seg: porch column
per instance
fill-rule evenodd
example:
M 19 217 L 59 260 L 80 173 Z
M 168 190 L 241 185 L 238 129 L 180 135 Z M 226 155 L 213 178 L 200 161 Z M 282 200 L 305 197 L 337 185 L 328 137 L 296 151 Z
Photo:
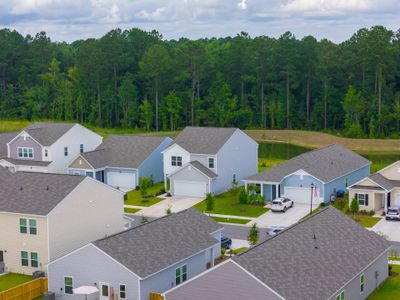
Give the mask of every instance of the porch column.
M 249 182 L 245 181 L 245 190 L 247 193 L 248 189 L 248 183 Z
M 164 188 L 166 192 L 168 192 L 167 189 L 167 175 L 164 174 Z
M 260 193 L 264 198 L 264 184 L 261 183 L 260 186 Z M 272 190 L 271 188 L 271 192 L 272 194 Z
M 385 192 L 384 196 L 385 200 L 384 207 L 384 212 L 386 213 L 387 212 L 387 208 L 388 196 L 388 192 Z
M 274 199 L 279 197 L 280 196 L 279 193 L 279 184 L 276 184 L 275 187 L 276 187 L 275 191 L 275 195 Z
M 373 192 L 373 198 L 372 196 L 373 200 L 373 207 L 372 205 L 374 212 L 375 210 L 375 194 L 377 193 Z

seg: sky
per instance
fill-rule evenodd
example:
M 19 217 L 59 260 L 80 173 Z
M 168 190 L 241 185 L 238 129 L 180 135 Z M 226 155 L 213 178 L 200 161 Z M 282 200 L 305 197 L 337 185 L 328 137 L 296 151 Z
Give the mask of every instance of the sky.
M 157 30 L 167 39 L 217 37 L 233 36 L 244 30 L 252 36 L 264 35 L 277 37 L 289 30 L 299 38 L 308 35 L 312 35 L 319 39 L 327 38 L 335 42 L 340 42 L 347 39 L 360 28 L 369 28 L 375 25 L 382 25 L 396 32 L 400 27 L 400 0 L 0 0 L 0 28 L 5 27 L 15 29 L 23 35 L 45 31 L 52 40 L 71 42 L 75 40 L 102 36 L 113 28 L 129 29 L 135 27 L 145 30 Z

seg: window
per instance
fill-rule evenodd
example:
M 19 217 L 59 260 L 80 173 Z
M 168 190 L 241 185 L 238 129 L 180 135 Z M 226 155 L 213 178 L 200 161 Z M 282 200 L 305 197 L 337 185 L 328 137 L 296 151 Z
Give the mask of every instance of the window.
M 65 294 L 73 294 L 73 278 L 69 276 L 65 276 L 64 279 L 64 290 Z
M 176 269 L 176 285 L 180 285 L 179 284 L 186 281 L 187 279 L 187 265 L 185 265 L 181 267 Z
M 364 291 L 365 277 L 363 273 L 360 277 L 360 293 L 362 293 Z
M 82 144 L 80 144 L 80 153 L 83 153 L 84 151 L 84 145 Z
M 68 156 L 68 147 L 64 147 L 64 156 Z
M 19 147 L 17 148 L 18 154 L 18 158 L 33 158 L 34 156 L 34 152 L 33 148 L 29 147 Z
M 21 251 L 21 265 L 24 266 L 29 266 L 29 259 L 28 252 L 24 251 Z
M 44 156 L 47 157 L 48 157 L 48 149 L 45 149 L 44 152 Z
M 341 293 L 336 296 L 336 300 L 345 300 L 345 294 L 343 290 Z
M 38 258 L 38 254 L 35 252 L 31 252 L 31 267 L 37 268 L 39 265 Z
M 359 205 L 368 206 L 368 194 L 356 194 L 356 199 L 358 200 L 359 204 Z
M 126 285 L 122 284 L 121 285 L 120 283 L 119 288 L 120 299 L 126 299 Z
M 182 166 L 182 157 L 180 156 L 172 156 L 171 159 L 171 165 L 174 166 Z
M 236 173 L 232 174 L 232 181 L 233 183 L 237 183 L 236 178 L 236 174 L 234 174 Z
M 36 235 L 37 233 L 37 224 L 36 220 L 32 219 L 29 219 L 29 233 L 32 235 Z
M 22 233 L 26 234 L 27 232 L 27 219 L 25 219 L 21 218 L 20 221 L 20 233 Z
M 215 167 L 214 157 L 213 159 L 213 157 L 209 157 L 208 160 L 208 167 L 212 169 Z
M 109 297 L 109 286 L 106 284 L 101 284 L 101 295 L 104 297 Z

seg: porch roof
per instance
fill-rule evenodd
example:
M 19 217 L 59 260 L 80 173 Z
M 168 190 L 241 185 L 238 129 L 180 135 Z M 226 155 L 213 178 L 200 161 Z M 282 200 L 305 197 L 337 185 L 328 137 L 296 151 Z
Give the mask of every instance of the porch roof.
M 385 190 L 381 187 L 377 186 L 371 186 L 359 185 L 355 185 L 350 188 L 354 189 L 371 190 L 376 190 L 383 191 Z

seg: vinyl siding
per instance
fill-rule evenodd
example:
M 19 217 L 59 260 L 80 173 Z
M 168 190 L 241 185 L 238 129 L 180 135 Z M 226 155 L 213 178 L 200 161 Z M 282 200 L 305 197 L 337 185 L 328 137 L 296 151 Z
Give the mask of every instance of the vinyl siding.
M 8 157 L 11 158 L 16 159 L 20 159 L 18 156 L 18 147 L 32 147 L 34 152 L 34 156 L 31 160 L 43 161 L 42 160 L 42 146 L 29 136 L 28 137 L 27 135 L 25 139 L 22 135 L 17 137 L 16 137 L 14 141 L 12 141 L 9 145 L 9 152 Z M 28 158 L 24 158 L 22 159 L 26 159 Z
M 173 193 L 174 189 L 174 181 L 178 180 L 182 181 L 203 182 L 208 184 L 210 182 L 209 181 L 208 177 L 207 177 L 192 166 L 191 167 L 190 165 L 185 167 L 181 170 L 170 177 L 170 188 Z
M 121 193 L 110 188 L 87 177 L 48 215 L 49 220 L 50 258 L 53 260 L 69 252 L 82 246 L 87 243 L 102 237 L 122 231 L 125 225 L 123 206 L 123 197 Z
M 49 291 L 56 292 L 56 299 L 76 299 L 76 296 L 63 294 L 60 289 L 64 289 L 64 276 L 73 276 L 74 289 L 80 286 L 93 286 L 95 283 L 99 289 L 99 282 L 108 283 L 113 289 L 116 294 L 119 290 L 119 284 L 126 284 L 127 300 L 139 300 L 138 277 L 129 271 L 96 247 L 91 244 L 50 264 L 48 273 L 49 275 Z
M 163 153 L 163 159 L 164 171 L 165 175 L 169 175 L 181 167 L 171 165 L 171 157 L 174 156 L 182 156 L 182 166 L 190 162 L 191 158 L 189 153 L 181 147 L 180 146 L 175 144 Z
M 379 171 L 380 174 L 389 179 L 394 180 L 400 180 L 400 162 L 398 162 L 391 166 L 391 167 L 384 170 Z
M 47 228 L 47 218 L 45 217 L 17 214 L 13 214 L 0 212 L 0 250 L 4 250 L 4 260 L 6 271 L 31 275 L 33 271 L 41 270 L 46 271 L 46 267 L 49 260 L 48 255 Z M 21 265 L 21 251 L 34 252 L 38 252 L 39 268 L 26 267 Z M 24 234 L 20 233 L 20 218 L 33 219 L 37 220 L 37 235 Z
M 314 188 L 315 186 L 319 191 L 321 198 L 323 195 L 324 191 L 324 187 L 323 183 L 319 180 L 311 176 L 307 175 L 292 175 L 287 177 L 282 181 L 281 186 L 281 195 L 285 195 L 285 187 L 296 187 L 311 188 L 311 184 L 314 184 Z

